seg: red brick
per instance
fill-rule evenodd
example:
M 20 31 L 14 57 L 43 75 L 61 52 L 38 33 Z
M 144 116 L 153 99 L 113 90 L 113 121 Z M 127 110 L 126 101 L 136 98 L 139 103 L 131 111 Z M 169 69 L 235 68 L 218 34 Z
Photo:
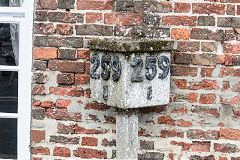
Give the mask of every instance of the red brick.
M 194 82 L 196 81 L 189 82 L 190 86 L 189 85 L 188 89 L 193 90 L 203 89 L 210 90 L 218 90 L 219 88 L 217 84 L 217 81 L 215 80 L 203 80 L 200 82 Z
M 98 139 L 93 137 L 84 137 L 83 136 L 81 145 L 84 146 L 97 146 L 98 144 Z
M 116 118 L 111 116 L 104 115 L 105 123 L 117 124 L 116 123 Z
M 45 91 L 45 87 L 46 86 L 42 85 L 37 84 L 39 85 L 34 85 L 32 90 L 32 94 L 35 95 L 45 95 L 46 94 Z
M 171 34 L 171 38 L 174 39 L 181 39 L 188 40 L 189 38 L 189 29 L 185 28 L 173 28 Z
M 145 129 L 141 128 L 140 129 L 138 132 L 138 136 L 150 137 L 152 133 L 152 132 L 149 131 Z
M 240 5 L 237 5 L 237 15 L 240 15 Z
M 114 5 L 113 1 L 109 0 L 104 1 L 106 0 L 77 0 L 77 9 L 80 10 L 113 10 L 113 5 Z
M 138 13 L 105 13 L 104 16 L 104 24 L 109 24 L 126 25 L 138 25 L 142 24 L 142 15 Z
M 238 147 L 236 145 L 228 143 L 224 143 L 222 144 L 218 143 L 214 143 L 214 150 L 215 152 L 228 153 L 234 153 L 238 152 Z
M 57 108 L 64 108 L 68 107 L 71 103 L 71 100 L 58 99 L 56 102 L 56 104 L 55 104 Z
M 210 94 L 201 94 L 200 97 L 199 103 L 202 104 L 215 104 L 216 102 L 216 94 L 212 93 L 208 93 Z
M 40 143 L 41 141 L 45 140 L 45 131 L 43 130 L 31 130 L 31 141 L 36 143 Z
M 63 147 L 55 147 L 53 151 L 53 155 L 56 156 L 66 157 L 70 157 L 71 156 L 71 152 L 69 148 Z
M 174 76 L 189 76 L 196 77 L 197 75 L 198 68 L 197 67 L 185 66 L 176 65 L 172 65 L 171 70 L 171 75 Z
M 88 110 L 91 109 L 101 111 L 105 111 L 110 109 L 110 106 L 108 106 L 102 103 L 99 103 L 95 101 L 92 102 L 88 103 L 87 103 L 84 109 Z
M 210 152 L 210 142 L 206 141 L 202 142 L 197 141 L 193 141 L 192 145 L 191 146 L 192 151 L 195 152 Z
M 108 133 L 108 130 L 106 129 L 102 129 L 99 127 L 96 129 L 87 129 L 83 127 L 76 125 L 75 128 L 75 133 L 78 134 L 104 134 Z
M 89 50 L 81 49 L 83 50 L 78 50 L 77 53 L 77 58 L 80 59 L 85 59 L 89 61 L 90 59 L 90 50 Z
M 42 160 L 42 158 L 33 157 L 33 160 Z
M 193 109 L 192 107 L 191 112 L 200 114 L 201 115 L 209 115 L 207 116 L 211 115 L 212 116 L 219 117 L 220 114 L 218 109 L 216 108 L 212 108 L 201 106 L 193 106 Z
M 91 92 L 90 88 L 89 88 L 85 90 L 85 97 L 87 98 L 91 98 Z
M 32 155 L 33 154 L 46 155 L 50 155 L 50 151 L 48 147 L 44 147 L 41 146 L 37 147 L 32 147 L 31 150 Z
M 235 140 L 240 140 L 240 130 L 236 129 L 231 129 L 228 128 L 224 129 L 220 129 L 219 135 L 220 133 L 220 139 L 224 139 Z
M 182 147 L 181 151 L 185 151 L 190 150 L 191 146 L 191 144 L 183 142 L 171 141 L 172 146 L 173 145 L 177 145 Z
M 97 23 L 102 21 L 103 20 L 102 15 L 102 13 L 94 12 L 87 12 L 86 15 L 86 23 Z
M 76 74 L 75 77 L 75 85 L 85 85 L 90 83 L 90 75 L 88 74 Z
M 162 116 L 158 118 L 158 124 L 162 124 L 174 126 L 176 125 L 175 120 L 174 120 L 169 116 Z
M 233 60 L 232 62 L 233 58 L 232 60 L 232 54 L 225 54 L 225 65 L 231 66 L 232 64 L 233 66 Z
M 90 74 L 90 63 L 88 62 L 86 62 L 86 73 Z
M 178 44 L 177 51 L 186 52 L 193 52 L 200 51 L 200 42 L 186 41 L 179 41 Z
M 43 0 L 45 1 L 41 0 L 36 0 L 35 4 L 36 2 L 36 9 L 39 10 L 43 9 L 56 10 L 57 8 L 57 4 L 56 0 Z
M 174 81 L 176 86 L 180 89 L 187 89 L 187 80 L 185 79 L 173 79 L 173 81 Z
M 64 84 L 69 85 L 74 83 L 74 74 L 72 73 L 61 73 L 57 75 L 57 83 L 60 84 Z
M 226 53 L 238 53 L 239 55 L 240 51 L 240 43 L 235 44 L 229 43 L 223 43 L 223 52 Z
M 188 96 L 188 102 L 197 102 L 198 94 L 196 93 L 189 93 Z
M 172 15 L 170 16 L 163 16 L 162 20 L 162 24 L 164 25 L 168 25 L 183 26 L 196 26 L 197 18 L 196 16 L 178 16 Z
M 224 91 L 229 89 L 230 88 L 230 84 L 229 81 L 223 81 L 222 83 L 222 87 L 221 91 Z
M 186 13 L 190 12 L 191 8 L 191 4 L 189 3 L 184 3 L 176 2 L 174 5 L 174 12 L 177 13 Z
M 183 114 L 187 113 L 187 108 L 186 107 L 182 107 L 180 108 L 175 108 L 170 112 L 173 113 L 179 113 Z
M 240 82 L 236 83 L 232 88 L 232 91 L 235 92 L 239 92 L 240 90 Z
M 35 48 L 33 49 L 34 59 L 53 59 L 57 58 L 57 54 L 58 50 L 57 48 Z
M 215 68 L 213 67 L 201 67 L 201 71 L 200 74 L 202 78 L 208 77 L 212 77 L 212 74 Z
M 84 90 L 80 87 L 50 87 L 49 92 L 50 90 L 50 93 L 58 95 L 67 96 L 76 97 L 80 97 L 84 96 Z
M 58 133 L 63 134 L 70 134 L 68 133 L 73 134 L 74 133 L 75 125 L 73 124 L 66 125 L 62 123 L 58 123 L 57 130 Z
M 208 14 L 208 15 L 212 14 L 216 14 L 223 15 L 225 14 L 225 4 L 221 4 L 209 3 L 193 3 L 192 7 L 193 7 L 192 9 L 193 13 L 204 14 Z
M 84 69 L 85 64 L 84 62 L 68 61 L 61 61 L 51 60 L 53 61 L 49 61 L 48 65 L 49 69 L 54 71 L 69 72 L 84 73 L 85 69 Z
M 104 150 L 91 149 L 85 148 L 78 148 L 78 149 L 73 151 L 75 157 L 88 158 L 88 159 L 93 158 L 102 159 L 106 159 L 107 157 L 107 152 Z
M 219 156 L 219 160 L 228 160 L 228 158 L 226 157 Z
M 54 107 L 54 103 L 51 101 L 45 101 L 41 103 L 40 107 L 47 108 L 49 108 Z
M 188 127 L 188 126 L 192 126 L 192 122 L 182 120 L 178 120 L 180 121 L 177 121 L 177 126 Z
M 64 24 L 57 24 L 56 26 L 56 30 L 58 34 L 63 35 L 69 35 L 73 34 L 73 26 L 72 25 Z

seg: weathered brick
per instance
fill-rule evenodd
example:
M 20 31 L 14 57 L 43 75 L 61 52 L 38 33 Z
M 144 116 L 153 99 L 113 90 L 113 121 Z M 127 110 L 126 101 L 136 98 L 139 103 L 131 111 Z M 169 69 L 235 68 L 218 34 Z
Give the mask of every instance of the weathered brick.
M 86 23 L 96 23 L 104 21 L 103 20 L 102 13 L 96 12 L 87 12 L 86 15 Z
M 111 10 L 113 9 L 113 5 L 114 5 L 112 0 L 106 0 L 108 1 L 100 0 L 77 0 L 77 9 L 80 10 Z
M 162 24 L 165 25 L 169 25 L 184 26 L 196 26 L 197 17 L 195 16 L 178 16 L 172 15 L 170 16 L 163 16 L 162 20 Z
M 97 146 L 98 144 L 98 139 L 93 137 L 82 137 L 82 140 L 81 145 L 84 146 Z
M 198 129 L 191 129 L 187 131 L 187 137 L 191 139 L 195 139 L 210 140 L 218 140 L 219 138 L 219 132 L 215 130 L 209 130 L 205 131 Z
M 46 81 L 47 75 L 42 73 L 34 73 L 33 76 L 33 82 L 40 84 L 44 84 Z
M 93 102 L 87 103 L 84 109 L 88 109 L 86 110 L 91 109 L 101 111 L 105 111 L 110 109 L 110 106 L 108 106 L 102 103 L 98 103 L 95 101 Z
M 103 129 L 99 127 L 96 129 L 87 129 L 83 127 L 76 125 L 75 128 L 75 133 L 78 134 L 105 134 L 109 131 L 107 129 Z
M 72 73 L 61 73 L 57 75 L 57 83 L 60 84 L 65 84 L 69 85 L 74 83 L 74 74 Z
M 197 25 L 200 26 L 215 26 L 215 17 L 211 16 L 199 16 L 197 21 Z
M 184 132 L 180 131 L 182 130 L 177 130 L 174 129 L 170 130 L 161 130 L 160 137 L 164 138 L 173 137 L 178 137 L 183 138 L 184 136 Z
M 227 15 L 235 15 L 235 5 L 228 4 L 227 6 L 227 10 L 226 11 Z
M 57 132 L 61 134 L 73 134 L 74 133 L 75 125 L 73 124 L 66 125 L 62 123 L 58 123 L 57 128 L 58 131 Z
M 192 155 L 190 158 L 190 160 L 216 160 L 214 156 L 213 155 L 205 156 Z M 214 0 L 214 1 L 215 1 L 216 0 Z
M 41 146 L 37 147 L 32 147 L 31 150 L 32 155 L 33 154 L 46 155 L 50 155 L 50 151 L 48 147 L 44 147 Z
M 209 3 L 193 3 L 192 6 L 193 8 L 192 9 L 193 13 L 204 14 L 208 14 L 208 15 L 212 14 L 216 14 L 223 15 L 225 14 L 225 4 L 221 4 Z
M 139 154 L 138 155 L 138 159 L 141 160 L 163 160 L 164 158 L 164 153 L 156 152 L 145 152 L 147 153 Z
M 115 139 L 111 140 L 107 140 L 105 137 L 102 141 L 102 146 L 109 147 L 116 146 L 116 140 Z
M 192 64 L 199 65 L 214 66 L 218 65 L 217 64 L 216 60 L 218 56 L 216 54 L 204 53 L 202 54 L 192 54 L 192 61 L 191 59 Z
M 191 54 L 187 53 L 176 52 L 174 55 L 174 63 L 179 64 L 191 64 Z
M 50 93 L 58 95 L 68 96 L 75 97 L 79 97 L 84 96 L 84 90 L 80 87 L 50 87 L 50 90 L 49 88 Z
M 33 49 L 34 59 L 53 59 L 57 58 L 57 54 L 58 50 L 57 48 L 35 48 Z
M 194 77 L 198 75 L 197 74 L 198 68 L 197 67 L 183 66 L 178 65 L 174 66 L 176 65 L 173 66 L 172 64 L 171 69 L 171 75 L 174 76 L 190 76 Z
M 76 74 L 75 77 L 75 84 L 78 85 L 85 85 L 90 83 L 90 75 L 88 74 Z
M 56 26 L 56 30 L 57 34 L 64 35 L 69 35 L 73 34 L 73 26 L 72 25 L 64 24 L 57 24 Z
M 45 1 L 41 0 L 36 0 L 35 4 L 36 2 L 36 9 L 39 10 L 43 9 L 56 10 L 57 8 L 57 4 L 56 0 L 43 0 Z
M 55 34 L 55 28 L 53 24 L 54 23 L 34 23 L 34 33 L 37 34 L 44 34 L 48 35 Z
M 235 44 L 229 43 L 224 43 L 223 46 L 223 52 L 226 53 L 238 53 L 239 55 L 240 51 L 240 43 Z
M 216 38 L 216 33 L 208 29 L 197 28 L 193 28 L 191 31 L 190 36 L 191 39 L 195 39 L 206 40 L 215 40 Z
M 59 59 L 64 59 L 75 60 L 76 58 L 76 49 L 59 49 L 58 56 Z
M 143 24 L 146 25 L 150 25 L 157 26 L 161 24 L 160 20 L 161 22 L 161 17 L 159 15 L 149 14 L 144 14 L 143 17 Z
M 191 146 L 191 144 L 183 142 L 171 141 L 171 145 L 175 145 L 183 147 L 181 149 L 181 151 L 185 151 L 190 150 Z
M 35 14 L 34 20 L 37 21 L 46 21 L 47 19 L 47 11 L 36 11 Z
M 176 87 L 178 87 L 180 89 L 187 89 L 187 80 L 185 79 L 173 79 L 173 80 L 175 83 Z
M 65 109 L 47 109 L 47 117 L 50 118 L 58 120 L 72 121 L 76 121 L 77 122 L 82 120 L 82 114 L 78 112 L 72 113 L 74 112 L 69 112 Z
M 49 12 L 48 15 L 47 15 L 50 22 L 57 22 L 72 23 L 83 23 L 83 19 L 84 15 L 81 13 L 64 12 L 63 12 Z
M 171 34 L 171 38 L 174 39 L 181 39 L 188 40 L 189 38 L 189 29 L 185 28 L 173 28 Z
M 125 25 L 138 25 L 142 24 L 142 15 L 138 13 L 105 13 L 104 16 L 104 24 L 108 24 Z
M 216 52 L 217 51 L 217 47 L 216 43 L 212 42 L 202 42 L 201 45 L 201 51 L 204 52 Z
M 75 157 L 88 158 L 88 159 L 90 158 L 105 159 L 107 158 L 107 152 L 104 150 L 91 149 L 87 148 L 80 148 L 82 147 L 79 148 L 75 150 L 73 150 L 74 155 Z
M 174 3 L 174 12 L 177 13 L 186 13 L 190 12 L 191 8 L 191 4 L 189 3 L 183 3 L 178 2 Z
M 140 140 L 140 149 L 147 150 L 154 150 L 154 141 L 150 141 Z
M 234 76 L 234 68 L 227 67 L 223 66 L 223 68 L 222 66 L 219 74 L 219 77 L 232 76 Z
M 200 96 L 199 103 L 202 104 L 215 104 L 216 102 L 216 94 L 212 93 L 208 93 L 210 94 L 201 94 Z
M 46 70 L 47 66 L 47 62 L 45 61 L 35 60 L 33 63 L 33 67 L 38 70 Z
M 162 116 L 158 118 L 158 124 L 163 124 L 173 126 L 177 125 L 176 124 L 175 120 L 173 119 L 169 116 Z
M 75 0 L 58 0 L 58 6 L 57 7 L 61 9 L 74 9 Z
M 33 110 L 32 111 L 32 117 L 33 119 L 42 120 L 45 118 L 45 109 L 35 109 Z
M 238 147 L 236 145 L 228 143 L 214 143 L 214 150 L 215 152 L 228 153 L 234 153 L 238 152 Z
M 172 3 L 170 2 L 165 2 L 167 1 L 162 2 L 152 1 L 134 1 L 134 6 L 133 11 L 135 12 L 142 13 L 140 12 L 149 13 L 165 13 L 172 12 Z
M 40 84 L 36 84 L 38 85 L 34 85 L 32 90 L 32 94 L 35 95 L 45 95 L 46 94 L 45 91 L 45 86 Z
M 82 49 L 80 50 L 78 50 L 77 53 L 77 58 L 80 59 L 85 59 L 89 61 L 90 59 L 90 50 Z
M 219 17 L 217 20 L 217 26 L 220 27 L 225 27 L 238 28 L 238 27 L 240 24 L 240 18 L 236 17 Z
M 57 108 L 64 108 L 68 107 L 71 103 L 71 100 L 57 99 L 56 104 L 55 104 Z
M 201 71 L 200 74 L 202 78 L 207 77 L 212 77 L 212 74 L 215 68 L 213 67 L 201 67 Z
M 54 147 L 53 154 L 54 156 L 69 157 L 71 156 L 71 152 L 69 148 L 63 147 Z
M 132 11 L 134 7 L 134 1 L 116 1 L 116 5 L 115 10 L 118 11 Z
M 79 139 L 81 139 L 77 137 L 69 138 L 71 137 L 57 136 L 50 136 L 50 138 L 49 142 L 59 143 L 64 144 L 79 144 Z
M 86 24 L 82 25 L 76 25 L 76 34 L 79 35 L 88 35 L 103 36 L 112 36 L 113 34 L 113 27 L 111 26 L 100 25 L 92 24 Z
M 210 142 L 208 141 L 201 142 L 197 141 L 193 141 L 191 147 L 193 152 L 210 152 Z
M 48 65 L 49 69 L 55 71 L 68 72 L 83 73 L 85 72 L 85 63 L 83 62 L 67 61 L 62 61 L 53 60 L 49 61 Z
M 186 41 L 179 41 L 178 44 L 177 51 L 185 52 L 189 51 L 190 52 L 195 52 L 200 50 L 200 42 Z
M 219 132 L 220 136 L 220 139 L 224 139 L 235 140 L 240 140 L 240 130 L 236 129 L 222 128 L 222 130 L 221 128 Z
M 41 141 L 45 140 L 45 130 L 31 130 L 31 141 L 36 143 L 40 143 Z

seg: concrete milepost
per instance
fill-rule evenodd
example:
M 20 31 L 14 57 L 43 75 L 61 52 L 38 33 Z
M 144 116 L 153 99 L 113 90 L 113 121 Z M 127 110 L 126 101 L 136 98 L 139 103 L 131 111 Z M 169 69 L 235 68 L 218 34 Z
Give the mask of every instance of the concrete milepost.
M 91 93 L 91 97 L 98 102 L 119 108 L 116 119 L 116 131 L 117 137 L 116 141 L 117 153 L 117 159 L 132 160 L 138 159 L 138 150 L 139 146 L 138 137 L 138 119 L 137 112 L 139 108 L 154 106 L 164 105 L 169 103 L 170 83 L 170 56 L 173 46 L 173 41 L 138 41 L 116 40 L 92 40 L 87 43 L 91 51 L 91 59 L 90 57 L 91 66 L 90 75 L 91 79 L 90 83 Z

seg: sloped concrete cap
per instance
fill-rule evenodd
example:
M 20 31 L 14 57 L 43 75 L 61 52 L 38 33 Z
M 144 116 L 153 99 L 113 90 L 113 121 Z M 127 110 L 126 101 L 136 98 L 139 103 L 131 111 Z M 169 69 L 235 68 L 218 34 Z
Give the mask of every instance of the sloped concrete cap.
M 146 52 L 158 52 L 169 51 L 173 50 L 173 46 L 174 42 L 172 41 L 139 41 L 121 40 L 102 40 L 96 39 L 98 40 L 90 40 L 88 43 L 88 48 L 92 50 L 98 50 L 116 52 L 124 52 L 128 53 L 137 52 L 141 53 Z

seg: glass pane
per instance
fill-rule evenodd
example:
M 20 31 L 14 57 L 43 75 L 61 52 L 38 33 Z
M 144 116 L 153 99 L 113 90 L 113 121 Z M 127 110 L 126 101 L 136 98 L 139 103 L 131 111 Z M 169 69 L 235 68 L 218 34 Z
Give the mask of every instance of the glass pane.
M 22 6 L 23 0 L 0 0 L 0 7 L 18 7 Z
M 5 71 L 0 71 L 0 112 L 11 113 L 17 113 L 18 105 L 18 74 L 17 72 Z
M 19 53 L 19 47 L 18 43 L 19 37 L 19 25 L 14 23 L 0 23 L 0 65 L 7 65 L 14 66 L 18 65 Z
M 7 119 L 3 118 L 5 119 L 0 119 L 0 124 L 1 128 L 0 135 L 0 159 L 16 159 L 17 157 L 17 120 L 15 119 Z

